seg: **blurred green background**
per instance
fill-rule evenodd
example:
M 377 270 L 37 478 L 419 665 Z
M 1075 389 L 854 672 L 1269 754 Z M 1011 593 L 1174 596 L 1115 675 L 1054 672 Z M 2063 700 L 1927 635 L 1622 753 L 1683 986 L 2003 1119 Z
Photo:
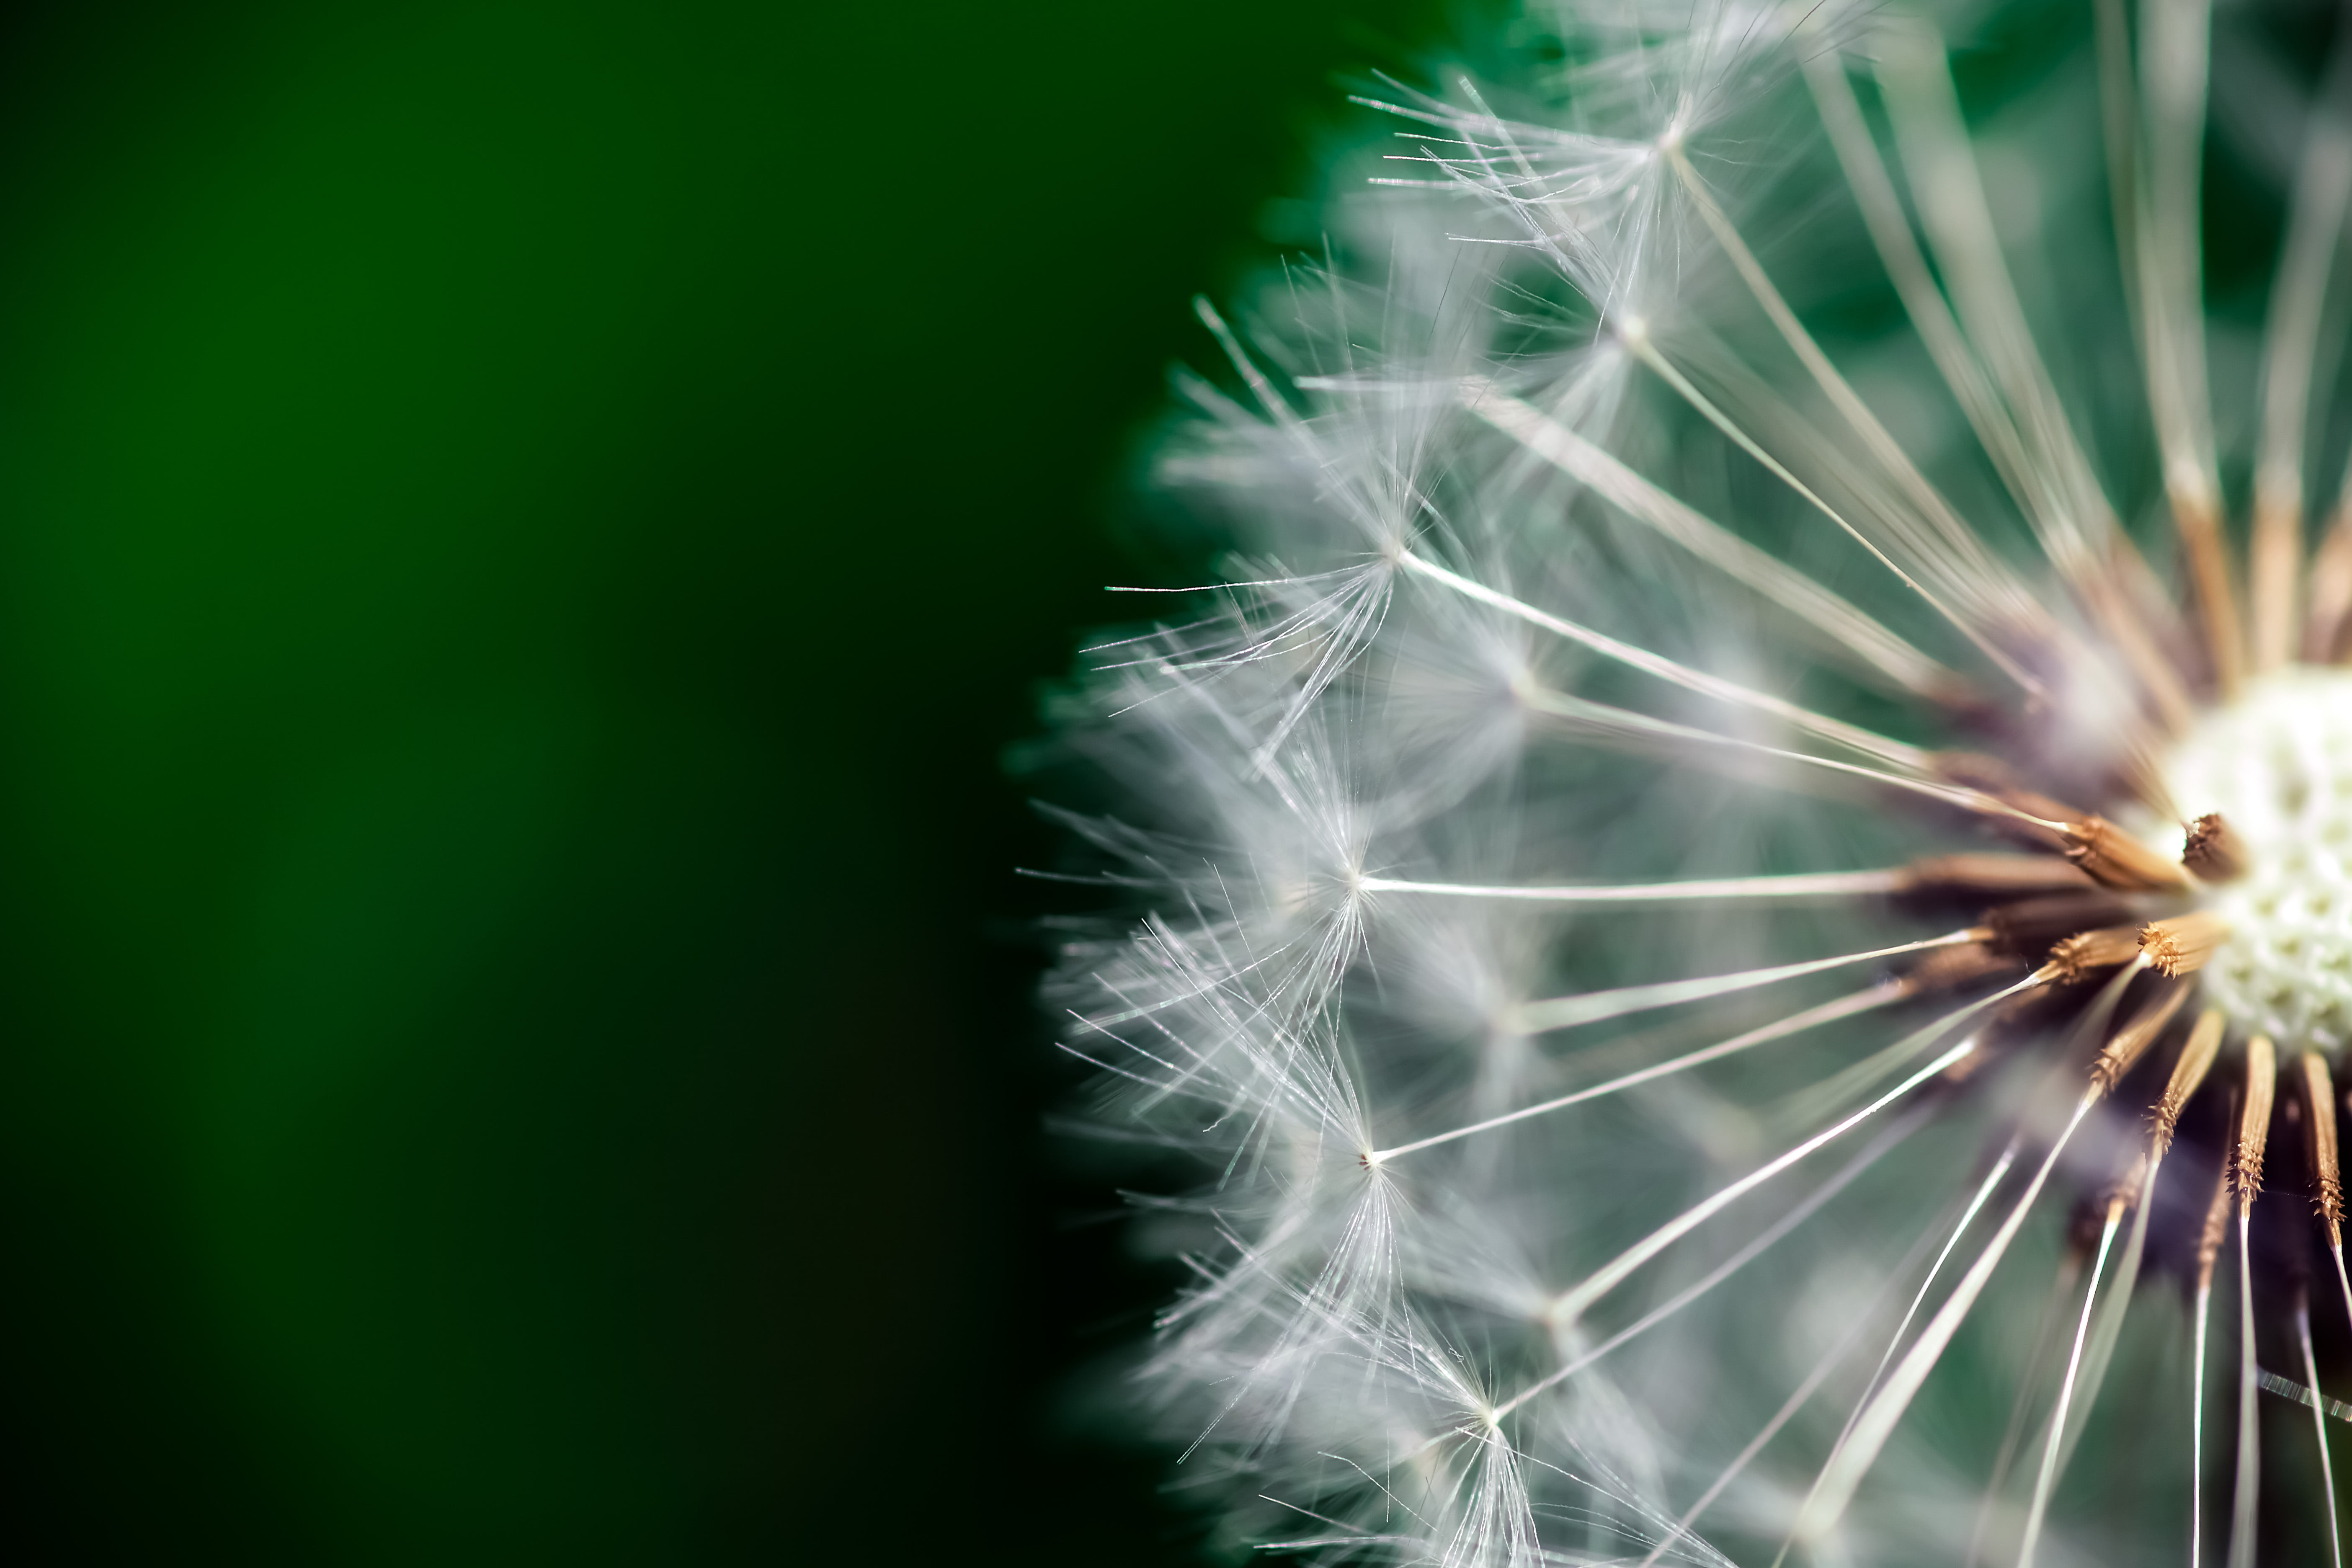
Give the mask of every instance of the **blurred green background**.
M 1154 1486 L 1161 1463 L 1057 1415 L 1057 1379 L 1136 1327 L 1160 1282 L 1119 1263 L 1115 1228 L 1060 1223 L 1106 1195 L 1060 1166 L 1038 1118 L 1065 1085 L 1028 999 L 1038 958 L 1010 933 L 1053 901 L 1009 873 L 1054 851 L 997 763 L 1087 626 L 1117 614 L 1099 585 L 1174 570 L 1116 542 L 1126 468 L 1171 361 L 1209 354 L 1185 301 L 1261 262 L 1260 203 L 1311 189 L 1315 130 L 1347 121 L 1335 72 L 1412 63 L 1447 30 L 1435 0 L 1195 0 L 1185 6 L 471 3 L 352 8 L 226 2 L 17 5 L 0 32 L 0 1134 L 11 1534 L 46 1563 L 1177 1562 L 1190 1548 Z

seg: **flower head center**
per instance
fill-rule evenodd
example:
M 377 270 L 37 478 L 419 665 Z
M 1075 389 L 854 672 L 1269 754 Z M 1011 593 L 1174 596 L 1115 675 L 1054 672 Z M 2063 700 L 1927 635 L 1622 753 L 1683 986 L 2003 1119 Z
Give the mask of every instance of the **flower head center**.
M 2238 702 L 2209 711 L 2168 759 L 2168 781 L 2183 811 L 2221 813 L 2243 848 L 2247 874 L 2212 889 L 2206 904 L 2227 921 L 2232 936 L 2206 972 L 2209 994 L 2240 1032 L 2267 1034 L 2288 1050 L 2308 1046 L 2334 1051 L 2352 1041 L 2352 670 L 2298 668 L 2251 682 Z

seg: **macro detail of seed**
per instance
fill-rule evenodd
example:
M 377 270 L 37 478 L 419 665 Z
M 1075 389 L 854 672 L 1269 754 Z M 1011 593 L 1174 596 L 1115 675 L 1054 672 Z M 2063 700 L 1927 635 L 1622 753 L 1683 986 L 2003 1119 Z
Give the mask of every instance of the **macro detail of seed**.
M 2286 0 L 1559 3 L 1470 49 L 1486 67 L 1362 85 L 1381 137 L 1339 164 L 1313 251 L 1199 317 L 1206 335 L 1152 480 L 1231 549 L 1213 584 L 1141 596 L 1056 712 L 1100 816 L 1063 817 L 1108 913 L 1069 921 L 1049 993 L 1100 1087 L 1085 1123 L 1152 1177 L 1137 1235 L 1182 1281 L 1118 1386 L 1127 1426 L 1158 1435 L 1216 1551 L 1443 1567 L 2343 1563 L 2335 1458 L 2352 1410 L 2352 1302 L 2338 1131 L 2352 1014 L 2352 20 Z

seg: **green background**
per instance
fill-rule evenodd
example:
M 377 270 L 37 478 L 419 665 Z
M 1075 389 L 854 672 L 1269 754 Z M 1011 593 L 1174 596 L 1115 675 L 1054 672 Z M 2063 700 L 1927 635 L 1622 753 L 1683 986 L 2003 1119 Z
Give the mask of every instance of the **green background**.
M 1117 542 L 1126 474 L 1170 361 L 1210 353 L 1185 302 L 1262 261 L 1260 202 L 1311 189 L 1316 128 L 1348 123 L 1335 72 L 1413 64 L 1447 30 L 1434 0 L 1189 0 L 1184 6 L 468 3 L 358 9 L 252 4 L 20 5 L 0 36 L 0 1199 L 11 1535 L 54 1562 L 1172 1562 L 1185 1531 L 1152 1489 L 1162 1461 L 1056 1415 L 1068 1369 L 1134 1332 L 1161 1280 L 1119 1262 L 1114 1229 L 1061 1222 L 1109 1201 L 1039 1130 L 1066 1082 L 1032 1012 L 1024 921 L 1054 901 L 1008 874 L 1054 849 L 998 765 L 1115 582 L 1184 569 Z

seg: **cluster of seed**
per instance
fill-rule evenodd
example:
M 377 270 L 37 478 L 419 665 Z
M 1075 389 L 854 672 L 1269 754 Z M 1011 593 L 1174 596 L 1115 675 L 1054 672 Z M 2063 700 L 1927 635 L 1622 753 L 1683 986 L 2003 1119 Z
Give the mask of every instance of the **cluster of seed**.
M 2242 1034 L 2267 1034 L 2283 1047 L 2338 1051 L 2352 1038 L 2352 672 L 2300 667 L 2252 682 L 2239 701 L 2208 710 L 2169 759 L 2167 782 L 2185 810 L 2220 812 L 2244 847 L 2248 874 L 2212 889 L 2205 905 L 2226 921 L 2231 936 L 2207 971 L 2208 995 Z

